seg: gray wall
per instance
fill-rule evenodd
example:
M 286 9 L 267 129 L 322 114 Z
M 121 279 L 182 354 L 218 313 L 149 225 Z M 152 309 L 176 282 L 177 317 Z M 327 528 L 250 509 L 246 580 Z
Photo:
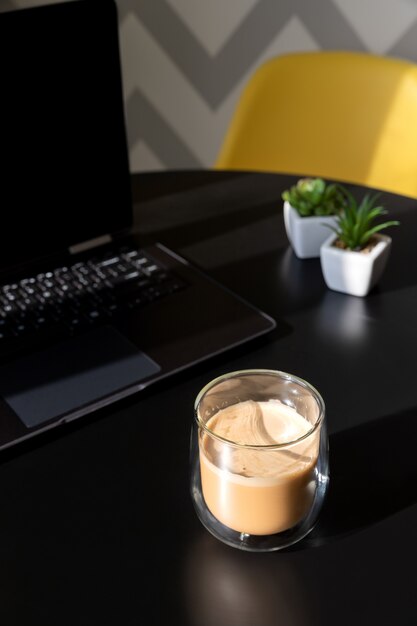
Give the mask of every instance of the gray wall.
M 132 171 L 210 167 L 214 161 L 244 82 L 261 62 L 274 55 L 297 50 L 334 49 L 362 50 L 417 61 L 417 0 L 118 0 L 125 98 Z M 51 3 L 56 0 L 0 0 L 0 10 Z

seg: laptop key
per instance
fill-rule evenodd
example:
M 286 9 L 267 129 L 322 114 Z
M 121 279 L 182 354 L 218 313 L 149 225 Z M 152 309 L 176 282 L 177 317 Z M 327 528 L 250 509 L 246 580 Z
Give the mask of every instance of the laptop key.
M 141 250 L 125 247 L 118 253 L 109 251 L 99 257 L 60 267 L 21 279 L 18 283 L 0 286 L 0 342 L 2 346 L 14 336 L 31 337 L 34 333 L 41 340 L 42 335 L 53 337 L 76 332 L 92 325 L 101 324 L 113 317 L 135 308 L 142 307 L 186 285 L 178 277 L 169 272 L 155 260 L 146 256 Z

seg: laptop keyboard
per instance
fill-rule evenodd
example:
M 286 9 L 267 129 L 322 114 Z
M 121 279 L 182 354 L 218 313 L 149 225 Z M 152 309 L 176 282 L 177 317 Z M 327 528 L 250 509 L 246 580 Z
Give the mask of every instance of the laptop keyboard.
M 108 251 L 100 257 L 66 266 L 56 268 L 51 271 L 24 278 L 18 282 L 0 286 L 0 347 L 16 338 L 42 334 L 64 335 L 94 325 L 102 323 L 126 311 L 147 305 L 151 302 L 175 292 L 185 287 L 186 283 L 141 250 L 134 248 L 123 248 L 116 253 Z

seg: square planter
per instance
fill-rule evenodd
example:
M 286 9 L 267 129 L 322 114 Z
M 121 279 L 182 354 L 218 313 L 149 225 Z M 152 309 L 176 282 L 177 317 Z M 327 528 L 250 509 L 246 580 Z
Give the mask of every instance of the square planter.
M 385 268 L 391 248 L 391 237 L 380 234 L 373 235 L 378 243 L 368 252 L 346 250 L 333 246 L 337 236 L 333 234 L 322 244 L 320 253 L 322 272 L 327 286 L 333 290 L 357 296 L 365 296 L 379 280 Z
M 297 257 L 302 259 L 311 258 L 318 258 L 320 255 L 320 248 L 322 244 L 329 236 L 331 232 L 328 226 L 336 226 L 335 218 L 332 216 L 319 216 L 303 217 L 299 215 L 298 211 L 291 206 L 288 201 L 284 201 L 284 222 L 287 236 L 294 251 Z

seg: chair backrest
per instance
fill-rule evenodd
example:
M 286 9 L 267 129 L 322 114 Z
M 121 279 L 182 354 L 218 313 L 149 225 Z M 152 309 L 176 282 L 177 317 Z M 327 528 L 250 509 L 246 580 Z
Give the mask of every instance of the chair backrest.
M 240 99 L 214 167 L 218 169 L 233 169 L 283 172 L 291 174 L 316 176 L 364 185 L 417 198 L 417 66 L 411 62 L 365 53 L 333 51 L 288 54 L 274 58 L 261 65 L 248 82 Z

